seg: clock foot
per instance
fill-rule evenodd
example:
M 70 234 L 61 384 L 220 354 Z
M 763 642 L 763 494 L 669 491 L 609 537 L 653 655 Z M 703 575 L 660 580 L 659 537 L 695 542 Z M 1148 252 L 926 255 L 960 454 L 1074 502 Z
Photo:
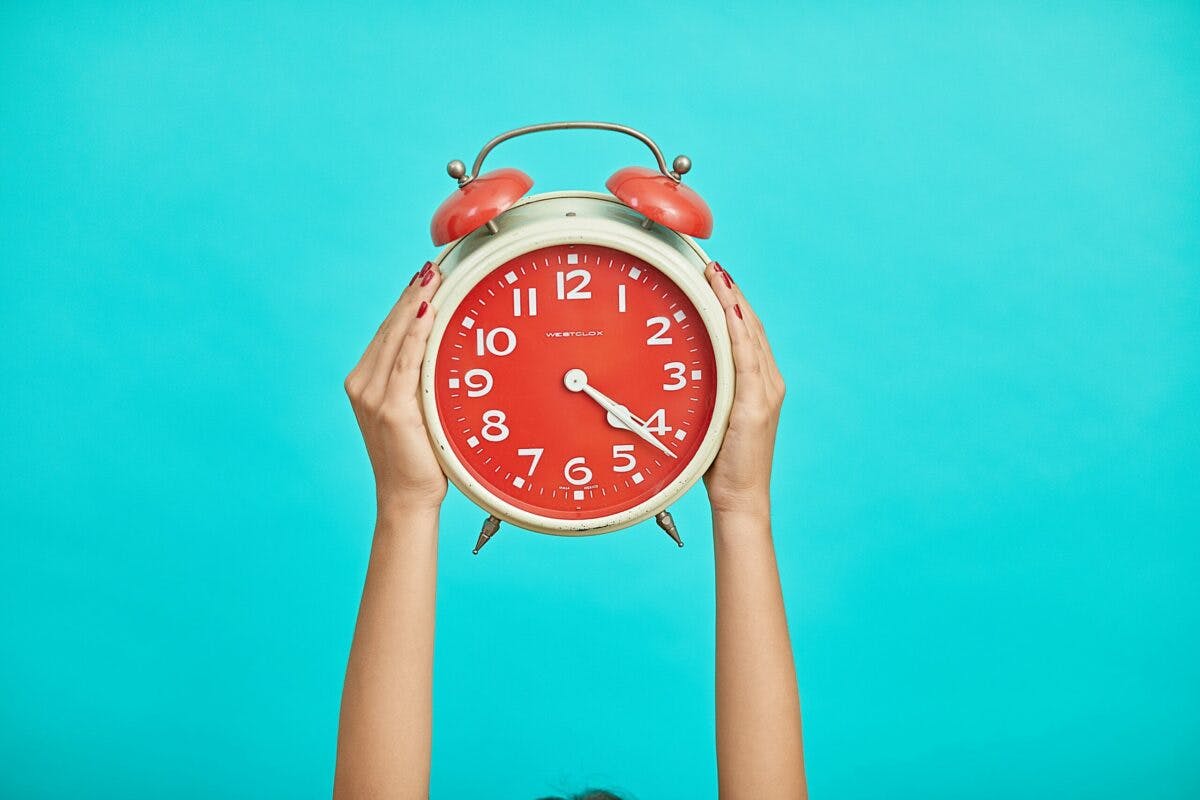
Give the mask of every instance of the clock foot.
M 489 515 L 483 525 L 475 546 L 472 552 L 477 555 L 480 551 L 499 529 L 501 520 L 493 515 Z
M 676 543 L 679 547 L 683 547 L 683 543 L 676 528 L 672 517 L 668 510 L 664 510 L 655 516 L 655 520 L 658 524 Z

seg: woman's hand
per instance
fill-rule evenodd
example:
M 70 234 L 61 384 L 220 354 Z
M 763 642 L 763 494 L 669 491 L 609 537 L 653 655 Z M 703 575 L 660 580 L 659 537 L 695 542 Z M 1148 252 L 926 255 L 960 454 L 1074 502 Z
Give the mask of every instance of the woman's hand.
M 736 378 L 736 390 L 728 429 L 718 456 L 706 474 L 704 480 L 713 512 L 767 512 L 770 500 L 770 477 L 777 426 L 785 391 L 784 381 L 777 367 L 762 324 L 729 274 L 716 262 L 711 262 L 705 272 L 724 310 L 731 339 Z
M 434 315 L 429 302 L 442 280 L 436 267 L 428 263 L 412 279 L 345 382 L 374 469 L 379 513 L 342 695 L 334 789 L 334 798 L 384 797 L 411 800 L 429 797 L 432 709 L 432 680 L 439 508 L 448 487 L 427 435 L 419 397 L 420 370 Z
M 719 796 L 724 800 L 802 800 L 807 797 L 799 700 L 782 590 L 774 552 L 770 516 L 770 475 L 777 428 L 785 389 L 762 325 L 728 272 L 713 262 L 705 273 L 723 306 L 732 343 L 736 388 L 729 425 L 722 447 L 704 479 L 713 511 L 714 558 L 716 578 L 716 718 Z
M 428 262 L 413 278 L 381 325 L 358 363 L 345 380 L 345 387 L 361 430 L 375 475 L 378 508 L 381 515 L 393 509 L 414 510 L 438 508 L 445 497 L 447 484 L 426 432 L 419 395 L 420 370 L 434 315 L 429 303 L 440 283 L 441 274 L 433 264 Z

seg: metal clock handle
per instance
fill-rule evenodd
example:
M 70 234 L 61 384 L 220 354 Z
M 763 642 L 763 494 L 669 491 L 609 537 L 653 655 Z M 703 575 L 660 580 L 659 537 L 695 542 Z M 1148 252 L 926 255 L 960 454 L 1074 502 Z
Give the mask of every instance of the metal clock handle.
M 631 127 L 614 123 L 594 121 L 559 121 L 525 126 L 502 133 L 486 143 L 477 156 L 468 175 L 464 163 L 460 160 L 452 160 L 447 166 L 447 173 L 462 186 L 477 178 L 486 157 L 497 145 L 510 139 L 527 134 L 551 130 L 588 129 L 612 131 L 628 135 L 644 143 L 653 153 L 660 171 L 663 175 L 678 183 L 691 168 L 691 160 L 685 155 L 678 155 L 669 169 L 660 149 L 649 136 Z

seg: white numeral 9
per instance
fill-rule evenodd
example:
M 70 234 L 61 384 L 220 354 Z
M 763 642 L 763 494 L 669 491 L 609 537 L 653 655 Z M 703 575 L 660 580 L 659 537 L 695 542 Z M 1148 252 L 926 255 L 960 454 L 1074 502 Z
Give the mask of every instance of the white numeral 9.
M 661 328 L 655 333 L 651 334 L 646 343 L 649 345 L 670 345 L 673 340 L 669 337 L 665 337 L 664 335 L 670 327 L 670 319 L 661 316 L 649 318 L 646 322 L 647 327 L 659 326 Z
M 468 389 L 467 394 L 469 398 L 481 397 L 489 393 L 493 386 L 493 378 L 489 371 L 482 369 L 471 369 L 466 372 L 464 376 L 464 382 Z
M 676 381 L 672 383 L 664 383 L 662 388 L 667 391 L 676 391 L 685 387 L 687 383 L 685 376 L 686 366 L 681 362 L 669 362 L 664 365 L 664 370 L 669 373 L 673 373 L 671 377 Z
M 630 444 L 614 444 L 612 450 L 614 460 L 624 459 L 624 464 L 614 464 L 612 471 L 622 473 L 632 471 L 636 466 L 636 460 L 632 453 L 634 449 L 634 445 Z
M 509 435 L 509 428 L 505 425 L 506 417 L 505 412 L 495 409 L 484 411 L 482 416 L 483 424 L 481 435 L 490 442 L 497 442 L 505 440 Z
M 584 465 L 585 457 L 576 457 L 567 461 L 564 470 L 564 477 L 570 483 L 577 486 L 585 485 L 591 481 L 593 476 L 592 472 L 588 467 Z

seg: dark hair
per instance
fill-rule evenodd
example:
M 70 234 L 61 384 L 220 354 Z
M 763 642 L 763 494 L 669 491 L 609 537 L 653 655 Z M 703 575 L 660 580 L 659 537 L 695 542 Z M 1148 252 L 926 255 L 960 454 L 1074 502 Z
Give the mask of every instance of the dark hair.
M 620 797 L 605 790 L 595 789 L 588 789 L 569 798 L 557 797 L 550 797 L 540 798 L 540 800 L 623 800 Z

